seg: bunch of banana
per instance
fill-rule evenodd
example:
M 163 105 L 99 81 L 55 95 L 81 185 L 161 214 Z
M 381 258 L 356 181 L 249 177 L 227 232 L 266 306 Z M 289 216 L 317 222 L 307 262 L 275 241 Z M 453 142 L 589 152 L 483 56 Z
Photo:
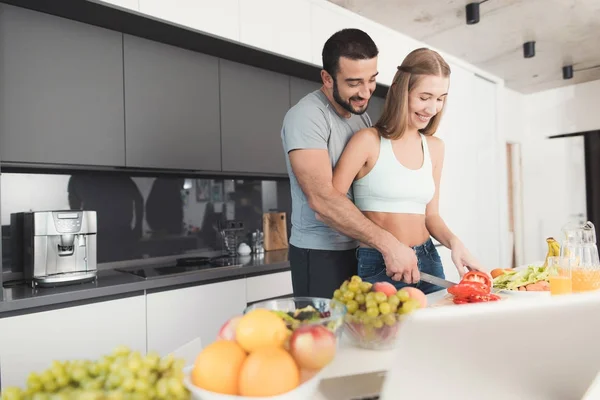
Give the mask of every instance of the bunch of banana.
M 560 245 L 554 238 L 550 237 L 546 239 L 546 241 L 548 246 L 548 250 L 547 253 L 543 267 L 546 267 L 548 264 L 548 259 L 551 257 L 559 257 L 560 255 Z

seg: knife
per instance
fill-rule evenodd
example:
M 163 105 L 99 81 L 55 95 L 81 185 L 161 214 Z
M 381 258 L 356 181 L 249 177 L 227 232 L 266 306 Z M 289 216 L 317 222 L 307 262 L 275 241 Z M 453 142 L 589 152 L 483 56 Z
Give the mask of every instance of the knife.
M 447 289 L 448 288 L 456 285 L 456 283 L 437 277 L 423 272 L 420 272 L 421 280 Z

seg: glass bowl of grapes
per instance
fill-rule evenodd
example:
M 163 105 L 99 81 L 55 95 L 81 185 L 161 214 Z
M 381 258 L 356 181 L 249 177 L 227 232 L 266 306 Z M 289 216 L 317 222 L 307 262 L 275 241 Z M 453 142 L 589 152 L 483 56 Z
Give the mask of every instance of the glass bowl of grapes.
M 335 299 L 331 299 L 315 297 L 292 297 L 288 298 L 274 299 L 255 303 L 249 306 L 244 310 L 244 314 L 254 309 L 267 309 L 273 311 L 282 318 L 291 332 L 302 326 L 307 325 L 320 325 L 324 326 L 340 337 L 344 318 L 347 312 L 346 307 L 343 302 Z
M 345 304 L 347 311 L 343 321 L 344 333 L 355 346 L 376 350 L 383 350 L 393 348 L 401 325 L 406 316 L 418 309 L 426 306 L 426 297 L 419 289 L 408 287 L 398 290 L 389 282 L 378 282 L 374 284 L 364 281 L 358 276 L 354 276 L 344 282 L 339 289 L 335 290 L 333 298 Z

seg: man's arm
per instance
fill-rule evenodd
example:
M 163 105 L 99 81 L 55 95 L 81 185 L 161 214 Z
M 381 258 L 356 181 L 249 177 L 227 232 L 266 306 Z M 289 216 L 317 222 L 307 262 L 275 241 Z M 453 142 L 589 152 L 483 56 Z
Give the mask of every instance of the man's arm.
M 289 155 L 292 168 L 301 188 L 308 200 L 310 208 L 318 213 L 328 225 L 346 235 L 378 249 L 383 252 L 389 250 L 388 243 L 394 239 L 390 233 L 380 228 L 365 217 L 345 194 L 341 193 L 334 188 L 332 182 L 332 173 L 330 161 L 327 150 L 313 149 L 292 150 Z
M 332 172 L 329 157 L 327 150 L 315 149 L 292 150 L 289 155 L 292 168 L 301 188 L 308 200 L 310 208 L 318 213 L 326 224 L 348 236 L 356 239 L 378 250 L 383 254 L 388 274 L 396 280 L 402 280 L 408 283 L 417 283 L 420 279 L 415 252 L 407 246 L 401 243 L 390 233 L 367 219 L 345 194 L 341 193 L 334 188 L 332 182 Z

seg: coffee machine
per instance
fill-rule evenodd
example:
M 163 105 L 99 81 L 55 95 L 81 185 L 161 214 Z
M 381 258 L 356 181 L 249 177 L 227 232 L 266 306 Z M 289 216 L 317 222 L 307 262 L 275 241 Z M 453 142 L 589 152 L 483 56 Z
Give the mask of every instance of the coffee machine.
M 32 286 L 56 286 L 65 284 L 86 282 L 95 280 L 97 272 L 97 220 L 95 211 L 71 211 L 50 211 L 19 213 L 23 214 L 13 220 L 17 221 L 22 220 L 23 271 L 25 280 L 31 281 Z

